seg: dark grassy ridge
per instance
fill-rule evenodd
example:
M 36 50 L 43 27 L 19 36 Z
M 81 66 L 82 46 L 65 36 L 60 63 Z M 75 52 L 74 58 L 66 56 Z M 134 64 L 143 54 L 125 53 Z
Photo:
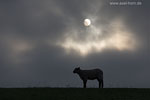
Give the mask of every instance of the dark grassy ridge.
M 91 88 L 86 89 L 78 88 L 0 88 L 0 100 L 150 100 L 150 89 L 145 89 L 127 88 L 103 88 L 105 89 Z

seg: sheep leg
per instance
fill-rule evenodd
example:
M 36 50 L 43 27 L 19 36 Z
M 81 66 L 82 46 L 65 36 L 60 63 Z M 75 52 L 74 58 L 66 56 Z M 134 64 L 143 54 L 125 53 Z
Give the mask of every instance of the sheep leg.
M 99 81 L 99 88 L 101 88 L 101 81 Z
M 103 80 L 100 80 L 99 83 L 99 88 L 103 88 Z
M 101 88 L 102 87 L 103 89 L 102 82 L 100 79 L 97 79 L 99 83 L 99 88 Z
M 87 80 L 83 80 L 83 88 L 87 88 L 86 87 Z

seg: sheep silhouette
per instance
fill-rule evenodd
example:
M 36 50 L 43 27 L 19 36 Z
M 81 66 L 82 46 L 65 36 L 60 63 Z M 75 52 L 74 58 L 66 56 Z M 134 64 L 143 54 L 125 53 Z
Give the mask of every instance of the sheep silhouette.
M 97 79 L 99 83 L 99 88 L 103 88 L 103 71 L 101 69 L 97 69 L 85 70 L 80 69 L 80 67 L 76 68 L 75 68 L 73 72 L 74 73 L 78 74 L 83 82 L 83 88 L 87 88 L 86 87 L 87 80 L 92 80 Z

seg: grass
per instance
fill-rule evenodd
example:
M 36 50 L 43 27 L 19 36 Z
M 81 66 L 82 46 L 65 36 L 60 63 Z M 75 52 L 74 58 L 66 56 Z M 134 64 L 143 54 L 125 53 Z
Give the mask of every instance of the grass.
M 150 100 L 150 89 L 142 88 L 144 89 L 130 88 L 106 88 L 102 89 L 94 88 L 89 88 L 85 89 L 79 88 L 0 88 L 0 100 Z

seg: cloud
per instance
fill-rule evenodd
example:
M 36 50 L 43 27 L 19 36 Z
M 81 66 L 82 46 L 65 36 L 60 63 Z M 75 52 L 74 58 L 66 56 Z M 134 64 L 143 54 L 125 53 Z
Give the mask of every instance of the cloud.
M 73 30 L 69 30 L 66 32 L 65 32 L 67 35 L 63 43 L 62 41 L 59 43 L 58 44 L 65 48 L 67 52 L 71 52 L 69 53 L 76 51 L 80 53 L 82 57 L 83 56 L 88 55 L 88 53 L 97 52 L 102 52 L 103 50 L 110 49 L 115 49 L 119 51 L 129 50 L 130 51 L 135 50 L 137 49 L 136 45 L 137 47 L 138 42 L 134 42 L 136 41 L 136 38 L 133 33 L 127 32 L 130 30 L 127 30 L 121 21 L 122 20 L 118 20 L 119 18 L 118 19 L 114 21 L 114 20 L 108 24 L 105 29 L 103 29 L 99 26 L 92 25 L 87 28 L 87 30 L 83 31 L 78 31 L 77 29 Z M 81 34 L 84 34 L 84 37 L 80 38 Z M 102 33 L 103 32 L 105 33 Z
M 109 83 L 118 84 L 125 87 L 131 86 L 136 87 L 149 87 L 150 80 L 144 79 L 149 73 L 149 25 L 148 19 L 150 15 L 148 12 L 149 6 L 149 1 L 144 1 L 142 6 L 110 6 L 109 4 L 110 0 L 91 0 L 93 1 L 85 0 L 73 0 L 75 1 L 67 0 L 42 0 L 18 1 L 0 1 L 0 38 L 0 80 L 1 78 L 0 87 L 17 86 L 64 86 L 67 84 L 71 84 L 71 86 L 80 86 L 80 79 L 71 73 L 75 66 L 81 66 L 81 68 L 96 68 L 94 67 L 102 68 L 105 74 L 105 86 L 109 87 Z M 84 18 L 91 18 L 92 26 L 88 28 L 83 25 Z M 81 57 L 82 53 L 86 57 Z M 67 52 L 71 52 L 68 55 Z

